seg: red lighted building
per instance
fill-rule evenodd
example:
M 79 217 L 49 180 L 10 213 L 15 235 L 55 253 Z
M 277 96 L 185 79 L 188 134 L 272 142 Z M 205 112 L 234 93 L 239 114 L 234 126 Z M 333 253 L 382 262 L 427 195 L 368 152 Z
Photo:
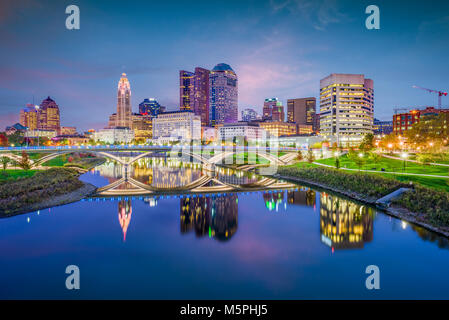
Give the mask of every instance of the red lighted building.
M 437 109 L 433 107 L 428 107 L 421 110 L 415 109 L 417 110 L 412 110 L 406 113 L 397 114 L 393 115 L 393 133 L 397 135 L 402 135 L 414 125 L 412 124 L 418 123 L 422 117 L 439 115 L 441 113 L 447 113 L 449 116 L 449 109 Z

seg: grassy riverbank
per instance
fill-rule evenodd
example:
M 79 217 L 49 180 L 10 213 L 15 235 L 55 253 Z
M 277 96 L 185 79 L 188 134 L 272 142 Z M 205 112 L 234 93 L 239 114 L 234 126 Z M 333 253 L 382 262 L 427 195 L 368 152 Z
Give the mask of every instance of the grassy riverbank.
M 28 177 L 21 177 L 16 179 L 0 181 L 0 215 L 8 215 L 23 211 L 35 205 L 35 204 L 44 202 L 49 199 L 56 196 L 66 194 L 76 190 L 84 186 L 84 183 L 78 179 L 79 174 L 76 170 L 68 168 L 52 168 L 47 170 L 37 172 L 33 175 Z
M 355 199 L 373 203 L 378 199 L 396 190 L 401 187 L 410 187 L 409 183 L 404 183 L 395 179 L 374 174 L 366 174 L 355 172 L 347 172 L 340 170 L 329 168 L 319 167 L 315 168 L 311 167 L 307 168 L 296 165 L 279 168 L 278 173 L 283 177 L 292 177 L 307 182 L 315 183 L 354 198 Z M 393 201 L 393 206 L 404 209 L 408 215 L 412 217 L 414 222 L 420 222 L 434 226 L 445 232 L 449 231 L 449 193 L 428 188 L 419 185 L 415 185 L 413 190 L 405 193 Z

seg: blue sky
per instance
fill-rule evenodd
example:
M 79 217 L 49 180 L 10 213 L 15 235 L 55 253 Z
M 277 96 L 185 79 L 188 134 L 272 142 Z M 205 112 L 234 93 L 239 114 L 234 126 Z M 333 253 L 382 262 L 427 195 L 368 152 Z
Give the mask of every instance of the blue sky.
M 131 83 L 133 111 L 137 111 L 137 104 L 147 97 L 153 97 L 172 110 L 178 108 L 179 94 L 178 70 L 193 70 L 195 66 L 210 68 L 221 62 L 230 64 L 239 76 L 239 111 L 250 106 L 261 112 L 264 98 L 278 97 L 286 104 L 286 99 L 309 96 L 318 97 L 320 79 L 331 73 L 362 73 L 374 80 L 375 94 L 375 117 L 390 120 L 395 106 L 410 107 L 437 104 L 437 96 L 412 88 L 413 85 L 449 91 L 449 1 L 369 1 L 307 0 L 149 1 L 88 1 L 2 0 L 0 4 L 0 129 L 17 121 L 20 109 L 33 100 L 38 104 L 49 95 L 60 105 L 62 125 L 76 126 L 81 130 L 92 128 L 99 129 L 106 125 L 109 114 L 115 112 L 117 83 L 122 72 L 126 72 Z M 71 4 L 79 5 L 81 13 L 81 30 L 66 30 L 65 25 L 65 7 Z M 372 3 L 378 5 L 381 13 L 381 30 L 367 30 L 365 26 L 365 8 Z M 443 98 L 443 105 L 449 105 L 449 98 Z

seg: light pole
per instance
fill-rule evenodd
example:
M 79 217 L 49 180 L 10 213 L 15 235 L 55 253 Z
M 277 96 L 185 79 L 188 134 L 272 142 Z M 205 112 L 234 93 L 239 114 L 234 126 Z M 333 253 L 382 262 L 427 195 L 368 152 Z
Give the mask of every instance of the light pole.
M 403 159 L 403 173 L 405 173 L 406 165 L 406 160 L 408 156 L 408 154 L 404 152 L 404 153 L 401 154 L 401 156 Z

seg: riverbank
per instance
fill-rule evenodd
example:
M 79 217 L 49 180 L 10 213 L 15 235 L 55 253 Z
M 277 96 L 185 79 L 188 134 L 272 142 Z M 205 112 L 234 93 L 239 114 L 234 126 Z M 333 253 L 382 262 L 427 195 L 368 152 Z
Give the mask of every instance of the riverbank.
M 355 200 L 374 206 L 379 210 L 383 211 L 390 215 L 420 226 L 449 238 L 449 194 L 421 187 L 416 187 L 415 189 L 405 193 L 398 198 L 394 200 L 390 206 L 386 208 L 380 206 L 375 202 L 380 198 L 400 188 L 407 187 L 413 187 L 413 185 L 402 183 L 392 179 L 357 173 L 351 173 L 339 171 L 335 169 L 319 168 L 301 168 L 297 166 L 279 167 L 277 178 L 299 183 L 303 183 L 328 190 Z M 418 208 L 422 208 L 424 202 L 427 210 L 415 210 Z
M 33 176 L 4 181 L 0 183 L 0 217 L 8 217 L 19 214 L 34 211 L 78 201 L 95 191 L 96 187 L 90 184 L 78 180 L 79 174 L 77 170 L 69 168 L 52 168 L 47 170 L 38 172 Z

